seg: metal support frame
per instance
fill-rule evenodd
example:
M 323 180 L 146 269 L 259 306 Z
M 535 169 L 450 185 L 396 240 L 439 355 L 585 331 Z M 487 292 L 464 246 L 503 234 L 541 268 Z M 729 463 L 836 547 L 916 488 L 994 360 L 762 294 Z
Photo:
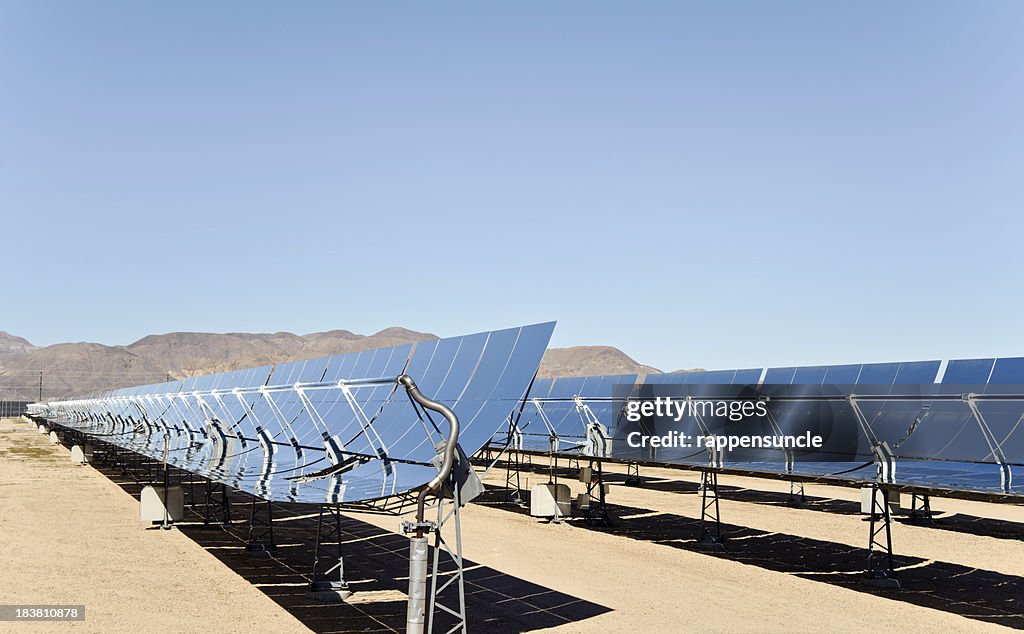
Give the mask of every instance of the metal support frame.
M 983 437 L 989 448 L 992 457 L 999 469 L 1001 486 L 1004 492 L 1010 491 L 1012 484 L 1012 470 L 1002 448 L 1001 444 L 988 425 L 977 403 L 977 395 L 973 394 L 963 395 L 963 400 L 971 412 L 978 425 Z
M 718 484 L 718 472 L 703 469 L 701 487 L 701 516 L 700 520 L 698 545 L 709 550 L 724 550 L 724 540 L 721 529 Z
M 217 523 L 225 525 L 232 524 L 230 508 L 230 501 L 226 485 L 207 480 L 204 500 L 203 527 L 209 527 Z
M 930 494 L 911 493 L 911 509 L 907 515 L 907 520 L 911 522 L 922 522 L 933 523 L 933 513 L 930 506 Z
M 557 450 L 557 437 L 553 435 L 551 437 L 551 446 L 548 457 L 549 459 L 549 480 L 548 484 L 557 484 L 558 476 L 557 472 L 558 458 L 560 454 Z
M 628 462 L 626 466 L 626 475 L 624 484 L 628 486 L 642 486 L 643 482 L 640 476 L 639 469 L 639 463 L 635 462 Z
M 309 595 L 320 601 L 335 601 L 347 599 L 351 594 L 344 574 L 343 537 L 340 506 L 336 505 L 321 505 L 319 509 L 312 572 L 309 587 Z
M 464 578 L 464 562 L 462 554 L 460 509 L 463 503 L 462 494 L 463 478 L 468 491 L 473 495 L 471 484 L 475 475 L 458 443 L 460 423 L 455 413 L 442 403 L 427 398 L 418 389 L 411 377 L 402 375 L 397 382 L 406 388 L 412 400 L 425 409 L 440 413 L 449 423 L 448 439 L 438 445 L 438 474 L 418 492 L 415 521 L 402 523 L 403 532 L 414 535 L 410 540 L 410 565 L 407 619 L 407 633 L 422 634 L 425 623 L 429 632 L 433 632 L 437 611 L 441 610 L 457 618 L 456 624 L 447 630 L 448 634 L 458 631 L 465 633 L 467 629 Z M 429 603 L 425 603 L 428 544 L 426 535 L 429 531 L 435 533 L 433 568 Z M 426 498 L 431 495 L 435 498 L 437 507 L 437 523 L 426 521 Z M 457 592 L 457 606 L 453 608 L 441 602 L 441 594 L 454 585 Z M 441 530 L 447 522 L 454 522 L 455 541 L 454 549 Z M 450 511 L 445 511 L 447 494 L 451 496 Z M 460 463 L 461 474 L 456 469 L 456 460 Z M 481 491 L 483 485 L 477 479 L 476 485 Z M 429 615 L 424 623 L 425 611 Z
M 509 448 L 506 461 L 505 486 L 505 500 L 507 503 L 524 504 L 524 498 L 521 479 L 522 461 L 523 454 L 519 449 Z
M 446 483 L 446 491 L 452 495 L 451 499 L 442 496 L 437 498 L 437 522 L 404 522 L 402 528 L 405 533 L 418 533 L 413 539 L 410 562 L 411 571 L 427 565 L 428 552 L 427 537 L 418 535 L 433 532 L 433 554 L 430 575 L 430 597 L 412 597 L 417 590 L 410 590 L 410 609 L 414 598 L 421 600 L 426 599 L 426 632 L 435 633 L 436 617 L 442 613 L 455 618 L 455 623 L 444 633 L 467 632 L 467 623 L 461 529 L 461 511 L 462 503 L 459 484 L 453 474 Z M 447 537 L 446 533 L 454 533 L 454 543 Z
M 191 508 L 195 508 L 200 504 L 196 496 L 195 477 L 193 472 L 190 471 L 183 474 L 187 476 L 187 481 L 182 480 L 184 502 L 184 506 Z
M 588 503 L 584 516 L 587 522 L 594 525 L 609 526 L 611 521 L 607 510 L 605 488 L 601 461 L 592 459 L 589 461 L 590 477 L 585 483 Z
M 893 554 L 891 532 L 891 516 L 887 496 L 887 491 L 878 483 L 873 483 L 872 488 L 872 511 L 870 515 L 869 536 L 866 577 L 868 582 L 879 587 L 899 588 L 900 586 L 893 564 Z M 881 536 L 884 531 L 884 541 Z
M 789 493 L 787 497 L 787 502 L 789 505 L 798 506 L 806 503 L 805 486 L 803 481 L 790 480 L 790 486 Z
M 251 501 L 248 533 L 246 551 L 252 553 L 267 553 L 276 551 L 276 544 L 274 534 L 273 511 L 271 501 L 260 499 L 254 496 Z

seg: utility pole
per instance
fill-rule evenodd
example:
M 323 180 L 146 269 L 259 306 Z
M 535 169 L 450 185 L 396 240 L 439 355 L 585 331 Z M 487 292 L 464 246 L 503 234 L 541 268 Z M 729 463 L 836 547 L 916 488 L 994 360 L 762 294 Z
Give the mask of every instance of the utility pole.
M 39 373 L 38 396 L 38 402 L 42 402 L 43 398 L 43 372 L 41 369 Z

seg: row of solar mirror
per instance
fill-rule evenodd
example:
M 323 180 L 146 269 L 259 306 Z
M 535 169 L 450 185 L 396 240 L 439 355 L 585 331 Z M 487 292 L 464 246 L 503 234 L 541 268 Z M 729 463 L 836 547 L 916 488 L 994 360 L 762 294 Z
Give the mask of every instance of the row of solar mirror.
M 265 384 L 331 383 L 338 379 L 393 377 L 406 370 L 427 394 L 459 411 L 462 427 L 460 442 L 469 453 L 475 452 L 508 417 L 521 401 L 546 347 L 555 324 L 549 323 L 418 343 L 401 346 L 279 365 L 271 372 L 270 366 L 200 377 L 176 382 L 116 390 L 109 397 L 140 396 L 253 387 Z M 383 436 L 392 457 L 428 463 L 435 455 L 437 438 L 430 434 L 415 434 L 415 412 L 404 400 L 384 405 L 395 385 L 355 388 L 353 397 L 374 417 L 373 437 Z M 264 452 L 233 452 L 211 469 L 206 464 L 210 448 L 205 444 L 192 452 L 192 459 L 175 460 L 178 466 L 248 490 L 241 480 L 244 472 L 262 497 L 276 497 L 271 484 L 273 473 L 295 473 L 295 465 L 285 448 L 275 452 L 274 462 L 253 467 L 251 457 L 263 462 Z M 348 495 L 362 499 L 374 489 L 378 495 L 424 484 L 436 470 L 405 465 L 384 466 L 376 459 L 345 474 Z M 322 403 L 326 408 L 322 413 L 332 434 L 344 436 L 348 451 L 369 455 L 375 454 L 378 447 L 366 443 L 370 438 L 348 405 L 333 406 L 341 397 L 336 389 L 309 393 L 306 399 L 316 407 Z M 285 391 L 274 397 L 279 410 L 294 424 L 299 444 L 317 444 L 318 426 L 313 424 L 295 392 Z M 230 411 L 228 418 L 245 427 L 242 435 L 252 437 L 256 417 L 246 414 L 259 411 L 261 420 L 272 420 L 265 401 L 248 398 L 249 405 L 243 408 L 231 398 L 221 406 Z M 133 430 L 108 439 L 151 456 L 160 453 L 160 438 L 137 436 Z M 129 405 L 98 401 L 87 408 L 128 414 Z M 174 438 L 175 450 L 190 447 L 186 438 Z M 293 484 L 286 483 L 288 499 L 297 499 Z M 317 482 L 303 487 L 319 497 Z M 392 469 L 398 472 L 398 480 L 390 474 Z M 195 410 L 191 416 L 206 414 Z
M 890 385 L 935 384 L 942 365 L 941 360 L 928 361 L 769 368 L 765 370 L 753 369 L 702 371 L 647 375 L 643 381 L 648 384 L 800 384 L 863 385 Z M 964 359 L 948 361 L 939 383 L 943 385 L 1024 385 L 1024 357 L 1009 358 Z

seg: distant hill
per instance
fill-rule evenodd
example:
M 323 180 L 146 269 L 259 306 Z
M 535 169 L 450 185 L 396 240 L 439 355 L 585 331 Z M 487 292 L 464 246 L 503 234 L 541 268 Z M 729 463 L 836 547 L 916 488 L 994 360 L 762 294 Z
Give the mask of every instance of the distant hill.
M 393 326 L 372 335 L 360 335 L 343 329 L 300 335 L 288 332 L 266 333 L 216 333 L 178 332 L 150 335 L 126 346 L 110 346 L 93 343 L 65 343 L 37 348 L 22 338 L 0 331 L 0 400 L 37 400 L 39 373 L 43 373 L 43 398 L 59 398 L 118 387 L 151 383 L 243 368 L 359 351 L 434 339 L 436 335 Z M 640 364 L 618 349 L 604 345 L 548 349 L 538 372 L 543 377 L 657 373 L 657 369 Z
M 2 365 L 3 360 L 16 357 L 30 351 L 35 348 L 31 343 L 24 339 L 10 334 L 4 331 L 0 331 L 0 365 Z
M 660 373 L 656 368 L 640 364 L 617 348 L 605 346 L 579 346 L 567 348 L 552 348 L 547 350 L 538 371 L 538 376 L 547 377 L 591 376 L 596 375 Z

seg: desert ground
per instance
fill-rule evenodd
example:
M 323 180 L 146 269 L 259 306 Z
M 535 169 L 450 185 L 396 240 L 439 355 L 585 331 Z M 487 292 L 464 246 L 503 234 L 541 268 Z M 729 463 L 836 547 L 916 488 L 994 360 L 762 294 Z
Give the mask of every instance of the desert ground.
M 575 520 L 554 524 L 532 517 L 496 489 L 467 507 L 461 517 L 471 631 L 634 632 L 874 632 L 882 627 L 905 631 L 990 631 L 1024 627 L 1024 507 L 933 498 L 934 525 L 894 524 L 893 538 L 903 590 L 880 590 L 862 582 L 868 527 L 857 511 L 859 490 L 819 485 L 806 486 L 807 502 L 798 508 L 785 504 L 789 484 L 730 476 L 720 477 L 726 552 L 704 552 L 694 546 L 700 509 L 696 473 L 642 468 L 643 488 L 621 486 L 621 469 L 610 469 L 612 527 L 599 527 Z M 106 468 L 71 464 L 66 447 L 52 444 L 29 423 L 13 419 L 0 421 L 0 604 L 85 604 L 85 622 L 0 623 L 0 631 L 24 632 L 72 629 L 86 632 L 403 631 L 408 542 L 399 533 L 400 518 L 391 515 L 346 513 L 346 574 L 355 593 L 346 604 L 318 604 L 305 596 L 306 569 L 313 511 L 296 505 L 276 505 L 278 553 L 260 559 L 243 554 L 248 515 L 244 495 L 233 493 L 237 519 L 231 525 L 205 530 L 194 518 L 167 532 L 139 524 L 137 493 L 141 485 Z M 534 458 L 534 472 L 522 474 L 522 487 L 549 481 L 542 459 Z M 505 485 L 506 471 L 499 462 L 484 478 L 489 485 Z M 564 476 L 560 480 L 582 493 L 583 484 Z

